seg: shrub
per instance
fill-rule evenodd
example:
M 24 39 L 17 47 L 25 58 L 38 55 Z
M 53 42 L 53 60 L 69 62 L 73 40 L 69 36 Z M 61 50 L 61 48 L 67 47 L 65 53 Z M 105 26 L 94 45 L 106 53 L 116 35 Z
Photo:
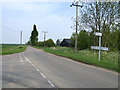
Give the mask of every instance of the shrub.
M 54 47 L 55 45 L 55 44 L 52 39 L 47 39 L 49 40 L 45 41 L 45 46 L 50 47 Z
M 46 47 L 55 47 L 56 46 L 52 39 L 48 39 L 47 41 L 43 42 L 38 42 L 38 46 L 40 47 L 44 47 L 44 43 Z

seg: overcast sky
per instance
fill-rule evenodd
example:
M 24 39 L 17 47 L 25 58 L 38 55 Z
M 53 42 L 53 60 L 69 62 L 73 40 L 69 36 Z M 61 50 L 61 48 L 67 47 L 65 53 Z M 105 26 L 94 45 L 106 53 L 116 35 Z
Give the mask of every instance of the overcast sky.
M 70 37 L 74 31 L 71 27 L 73 24 L 73 20 L 72 22 L 71 17 L 75 17 L 75 7 L 72 7 L 71 9 L 70 4 L 73 2 L 21 2 L 23 3 L 17 2 L 3 2 L 2 5 L 2 25 L 0 25 L 1 28 L 2 26 L 2 43 L 14 43 L 19 44 L 20 42 L 20 32 L 22 29 L 23 33 L 23 43 L 27 42 L 28 41 L 31 34 L 31 32 L 33 29 L 33 25 L 36 24 L 38 32 L 39 32 L 39 37 L 38 35 L 39 41 L 43 41 L 43 31 L 48 31 L 46 39 L 50 39 L 50 38 L 54 40 L 55 43 L 57 39 L 71 38 Z

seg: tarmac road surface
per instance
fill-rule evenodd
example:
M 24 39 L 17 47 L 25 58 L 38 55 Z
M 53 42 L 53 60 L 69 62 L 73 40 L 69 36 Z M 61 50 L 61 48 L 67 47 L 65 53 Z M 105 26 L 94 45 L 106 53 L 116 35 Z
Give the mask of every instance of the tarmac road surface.
M 104 69 L 93 66 L 88 65 L 77 62 L 70 59 L 65 58 L 58 56 L 42 51 L 43 50 L 33 48 L 29 46 L 25 52 L 21 53 L 14 54 L 10 55 L 3 55 L 2 58 L 2 87 L 5 88 L 118 88 L 118 73 Z

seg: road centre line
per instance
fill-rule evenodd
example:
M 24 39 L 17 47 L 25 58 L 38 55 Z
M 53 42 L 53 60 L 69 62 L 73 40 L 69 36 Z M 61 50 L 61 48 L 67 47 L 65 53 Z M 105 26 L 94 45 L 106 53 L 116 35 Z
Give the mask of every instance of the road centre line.
M 30 61 L 25 55 L 23 55 L 27 62 L 28 60 L 29 64 L 30 62 L 31 64 L 40 74 L 43 78 L 45 78 L 52 87 L 55 87 L 55 85 L 53 85 L 53 83 L 49 80 L 48 80 L 44 74 L 40 72 L 38 68 L 34 66 L 35 65 L 31 62 Z

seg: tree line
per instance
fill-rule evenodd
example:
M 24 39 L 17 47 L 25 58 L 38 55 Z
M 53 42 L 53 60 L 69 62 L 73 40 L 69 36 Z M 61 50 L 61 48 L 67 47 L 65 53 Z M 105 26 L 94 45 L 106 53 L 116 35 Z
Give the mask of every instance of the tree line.
M 92 46 L 98 46 L 99 42 L 98 41 L 98 37 L 94 35 L 94 32 L 101 32 L 102 34 L 102 39 L 101 46 L 104 47 L 110 47 L 108 48 L 112 51 L 114 51 L 118 50 L 118 46 L 120 46 L 119 35 L 120 31 L 120 24 L 116 24 L 117 20 L 118 21 L 120 22 L 120 1 L 118 2 L 83 2 L 83 8 L 80 9 L 79 13 L 80 13 L 78 22 L 80 27 L 79 30 L 80 32 L 77 34 L 78 38 L 78 49 L 81 49 L 79 50 L 90 48 Z M 31 44 L 33 46 L 44 46 L 44 44 L 49 47 L 51 47 L 55 46 L 55 45 L 52 39 L 50 39 L 44 42 L 38 41 L 38 34 L 39 34 L 37 30 L 36 25 L 33 26 L 33 31 L 31 33 L 30 39 L 28 43 L 29 44 Z M 75 34 L 74 32 L 71 36 L 71 47 L 74 47 L 75 45 Z M 77 20 L 73 21 L 76 22 L 76 21 Z
M 104 47 L 108 47 L 113 51 L 118 50 L 119 42 L 120 44 L 119 39 L 120 25 L 115 22 L 119 21 L 120 23 L 120 1 L 118 2 L 93 2 L 89 3 L 91 2 L 82 3 L 84 8 L 80 9 L 79 23 L 79 28 L 80 26 L 79 31 L 80 31 L 78 35 L 78 49 L 83 49 L 90 48 L 90 46 L 98 46 L 98 36 L 97 38 L 94 34 L 94 32 L 101 32 L 102 34 L 102 39 L 101 46 Z M 75 38 L 75 34 L 73 33 L 71 37 L 71 42 L 72 40 L 71 46 L 74 47 Z

